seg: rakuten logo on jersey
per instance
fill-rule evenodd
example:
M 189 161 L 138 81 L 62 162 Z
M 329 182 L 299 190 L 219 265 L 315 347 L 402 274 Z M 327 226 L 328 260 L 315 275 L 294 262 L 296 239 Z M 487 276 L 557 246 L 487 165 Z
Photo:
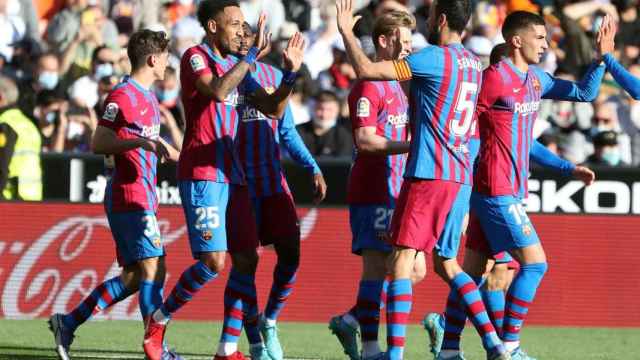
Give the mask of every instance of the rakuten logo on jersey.
M 160 129 L 161 125 L 157 124 L 158 125 L 147 126 L 143 126 L 141 133 L 142 138 L 143 137 L 150 138 L 154 139 L 158 137 L 160 133 Z
M 397 128 L 401 127 L 405 127 L 408 123 L 408 117 L 406 113 L 402 113 L 404 114 L 394 115 L 388 115 L 387 119 L 387 123 Z
M 540 101 L 531 101 L 533 102 L 519 103 L 515 103 L 514 106 L 514 112 L 523 115 L 527 115 L 531 113 L 536 112 L 539 110 L 540 105 Z
M 243 110 L 241 118 L 243 122 L 248 122 L 264 120 L 268 120 L 268 119 L 265 115 L 255 108 L 253 107 L 245 107 Z

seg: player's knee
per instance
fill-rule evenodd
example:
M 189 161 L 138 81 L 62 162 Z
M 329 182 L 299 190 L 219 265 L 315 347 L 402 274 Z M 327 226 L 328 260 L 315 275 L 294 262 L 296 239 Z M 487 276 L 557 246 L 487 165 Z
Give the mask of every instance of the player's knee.
M 427 271 L 426 266 L 414 266 L 413 272 L 411 278 L 413 284 L 416 284 L 420 282 L 426 277 Z
M 527 264 L 522 265 L 520 270 L 524 276 L 529 276 L 535 280 L 540 281 L 544 276 L 548 269 L 548 266 L 546 262 L 539 263 Z
M 156 282 L 164 280 L 166 270 L 163 256 L 158 258 L 152 258 L 144 259 L 138 262 L 139 268 L 141 273 L 139 278 L 146 280 L 156 281 Z
M 257 268 L 259 257 L 256 251 L 252 251 L 248 252 L 238 253 L 231 255 L 232 259 L 232 265 L 235 270 L 241 273 L 248 274 L 254 274 Z
M 224 270 L 225 266 L 226 252 L 210 252 L 204 254 L 200 256 L 200 261 L 208 267 L 212 272 L 219 273 Z
M 505 266 L 495 266 L 493 270 L 487 277 L 486 286 L 487 290 L 492 291 L 505 290 L 507 286 L 507 282 L 508 268 Z

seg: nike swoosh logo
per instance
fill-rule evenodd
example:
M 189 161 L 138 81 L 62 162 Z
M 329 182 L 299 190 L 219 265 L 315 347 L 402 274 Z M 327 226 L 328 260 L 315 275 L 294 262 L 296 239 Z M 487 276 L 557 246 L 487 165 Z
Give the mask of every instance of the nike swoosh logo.
M 148 108 L 141 111 L 141 115 L 145 115 L 147 113 L 148 109 Z
M 515 93 L 519 93 L 521 90 L 521 88 L 517 89 L 514 88 L 513 91 Z
M 391 104 L 393 102 L 393 98 L 391 99 L 389 99 L 385 100 L 387 104 Z

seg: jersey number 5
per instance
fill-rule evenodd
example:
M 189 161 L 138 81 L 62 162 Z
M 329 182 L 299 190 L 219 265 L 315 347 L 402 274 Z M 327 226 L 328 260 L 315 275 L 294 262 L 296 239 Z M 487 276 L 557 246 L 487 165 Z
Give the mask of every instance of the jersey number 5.
M 471 126 L 475 110 L 475 104 L 474 100 L 476 96 L 478 89 L 477 83 L 466 82 L 462 82 L 460 88 L 455 109 L 455 113 L 465 115 L 461 120 L 455 118 L 451 120 L 450 129 L 454 135 L 459 137 L 464 136 L 467 134 Z

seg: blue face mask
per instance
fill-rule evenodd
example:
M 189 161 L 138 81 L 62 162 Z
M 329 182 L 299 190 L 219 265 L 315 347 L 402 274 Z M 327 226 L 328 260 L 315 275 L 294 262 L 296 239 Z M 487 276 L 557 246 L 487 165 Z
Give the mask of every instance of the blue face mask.
M 99 80 L 105 77 L 113 75 L 114 69 L 113 71 L 113 66 L 109 63 L 105 63 L 97 66 L 95 72 L 94 76 L 96 80 Z
M 55 72 L 45 71 L 40 74 L 38 78 L 38 84 L 44 88 L 45 89 L 50 90 L 54 89 L 57 85 L 59 81 L 59 77 L 57 73 Z
M 602 158 L 607 164 L 611 166 L 616 166 L 620 164 L 621 158 L 619 151 L 616 150 L 618 149 L 605 149 L 602 154 Z
M 156 90 L 156 95 L 160 103 L 165 103 L 174 101 L 178 97 L 179 93 L 179 88 L 175 88 L 170 90 L 164 89 L 160 89 Z

